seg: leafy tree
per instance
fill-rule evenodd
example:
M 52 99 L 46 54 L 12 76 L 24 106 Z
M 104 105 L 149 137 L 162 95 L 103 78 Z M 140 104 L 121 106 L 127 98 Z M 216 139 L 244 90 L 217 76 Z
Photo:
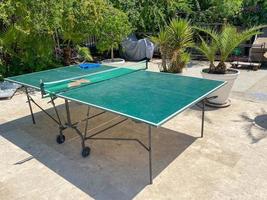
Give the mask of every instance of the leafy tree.
M 2 48 L 1 57 L 3 64 L 6 68 L 5 73 L 9 73 L 10 69 L 13 73 L 21 73 L 24 71 L 40 70 L 52 64 L 53 46 L 52 34 L 57 22 L 58 11 L 56 9 L 46 9 L 55 4 L 52 0 L 44 1 L 37 1 L 37 2 L 22 0 L 18 1 L 14 0 L 8 0 L 1 2 L 0 11 L 1 30 L 0 37 L 2 41 Z
M 188 19 L 194 24 L 199 23 L 222 23 L 226 19 L 230 24 L 241 25 L 247 27 L 257 24 L 267 23 L 267 0 L 109 0 L 115 7 L 125 12 L 128 16 L 130 21 L 137 32 L 158 32 L 161 27 L 167 24 L 169 20 L 176 16 Z
M 98 29 L 103 20 L 103 14 L 108 11 L 110 7 L 108 5 L 105 1 L 101 0 L 63 0 L 64 4 L 63 3 L 62 17 L 61 21 L 59 28 L 59 33 L 63 36 L 64 43 L 68 47 L 70 47 L 71 43 L 79 43 L 84 41 L 88 36 L 96 34 L 100 31 Z
M 185 0 L 109 0 L 116 8 L 120 9 L 125 12 L 128 16 L 130 21 L 135 29 L 139 32 L 158 32 L 160 28 L 168 23 L 168 21 L 176 15 L 177 11 L 188 12 L 190 9 L 189 3 Z
M 188 0 L 192 3 L 190 3 L 191 7 L 191 12 L 189 16 L 192 20 L 193 22 L 197 22 L 214 23 L 223 22 L 224 19 L 227 19 L 228 21 L 236 16 L 240 11 L 242 7 L 242 4 L 243 0 L 192 0 Z
M 242 10 L 238 13 L 238 15 L 236 19 L 234 19 L 234 23 L 237 25 L 240 25 L 250 27 L 256 25 L 263 24 L 267 24 L 267 1 L 265 0 L 243 0 L 242 6 Z
M 90 36 L 99 34 L 99 28 L 103 22 L 103 17 L 104 13 L 108 12 L 110 7 L 105 1 L 101 0 L 63 0 L 62 17 L 61 23 L 60 23 L 56 33 L 57 40 L 63 39 L 63 45 L 64 61 L 65 65 L 69 65 L 70 63 L 71 52 L 74 47 L 78 44 L 80 44 L 84 41 Z
M 38 0 L 34 1 L 24 0 L 6 0 L 0 3 L 0 56 L 2 63 L 1 71 L 6 75 L 9 73 L 9 75 L 40 70 L 50 67 L 54 67 L 57 62 L 54 55 L 55 51 L 55 47 L 62 48 L 62 47 L 73 48 L 78 44 L 82 43 L 89 35 L 96 35 L 100 32 L 99 28 L 103 20 L 103 14 L 109 9 L 110 5 L 104 0 L 57 0 L 59 1 L 49 0 L 44 1 Z M 89 50 L 86 53 L 88 59 Z M 69 52 L 66 51 L 68 56 L 70 56 Z M 69 57 L 65 57 L 69 60 Z M 85 54 L 84 49 L 82 50 Z
M 130 23 L 129 23 L 127 15 L 121 11 L 115 8 L 110 8 L 109 10 L 105 12 L 103 17 L 104 17 L 103 23 L 101 25 L 101 30 L 98 36 L 98 42 L 97 47 L 102 51 L 110 50 L 111 52 L 111 58 L 113 61 L 114 57 L 114 56 L 113 52 L 114 48 L 118 48 L 121 41 L 125 38 L 131 33 L 132 29 Z
M 137 28 L 139 23 L 137 23 L 141 20 L 140 13 L 140 7 L 138 7 L 138 0 L 109 0 L 114 7 L 126 13 L 130 22 L 134 28 Z

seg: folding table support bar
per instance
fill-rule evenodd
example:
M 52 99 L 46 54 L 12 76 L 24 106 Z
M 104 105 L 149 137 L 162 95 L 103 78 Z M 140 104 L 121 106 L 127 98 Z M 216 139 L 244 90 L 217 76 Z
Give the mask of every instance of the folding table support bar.
M 60 133 L 61 137 L 63 135 L 62 131 L 68 128 L 70 128 L 74 129 L 76 133 L 80 136 L 83 150 L 87 148 L 89 151 L 87 155 L 85 156 L 82 154 L 85 157 L 89 155 L 90 153 L 90 149 L 89 147 L 85 147 L 85 141 L 88 140 L 110 140 L 131 141 L 135 141 L 139 143 L 144 149 L 148 151 L 148 157 L 149 183 L 151 184 L 153 183 L 152 162 L 152 144 L 151 129 L 151 125 L 148 124 L 148 146 L 147 146 L 139 140 L 138 139 L 130 138 L 110 138 L 94 137 L 97 135 L 123 122 L 127 120 L 128 118 L 123 119 L 120 121 L 100 131 L 89 136 L 87 136 L 89 121 L 90 119 L 100 115 L 104 113 L 105 111 L 100 113 L 93 116 L 89 116 L 90 110 L 90 106 L 88 106 L 87 114 L 86 116 L 85 123 L 85 128 L 84 133 L 77 128 L 78 124 L 84 121 L 83 119 L 81 122 L 76 122 L 72 124 L 71 120 L 71 116 L 70 112 L 69 103 L 67 99 L 65 99 L 65 106 L 67 117 L 67 122 L 64 126 L 62 123 L 57 109 L 54 102 L 54 98 L 52 96 L 51 98 L 51 102 L 55 111 L 56 115 L 58 119 L 57 120 L 47 112 L 39 105 L 32 99 L 28 92 L 27 87 L 25 87 L 25 90 L 27 97 L 30 110 L 33 123 L 35 124 L 35 119 L 33 113 L 31 102 L 32 102 L 37 106 L 51 118 L 59 125 Z M 205 109 L 205 100 L 207 99 L 205 99 L 201 101 L 202 105 L 201 107 L 202 109 L 201 135 L 202 138 L 204 134 Z M 65 136 L 64 139 L 65 141 Z
M 201 139 L 203 137 L 204 133 L 204 128 L 205 114 L 205 100 L 206 99 L 202 100 L 202 116 L 201 131 Z
M 148 141 L 149 145 L 148 149 L 149 157 L 149 170 L 150 184 L 153 184 L 152 169 L 152 147 L 151 143 L 152 145 L 151 136 L 151 125 L 148 125 Z
M 59 121 L 56 120 L 58 119 L 56 119 L 51 115 L 37 103 L 34 101 L 34 100 L 29 94 L 27 90 L 25 90 L 27 96 L 29 108 L 30 108 L 32 118 L 33 122 L 33 124 L 37 123 L 35 121 L 34 114 L 33 114 L 31 102 L 34 104 L 42 111 L 48 116 L 55 122 L 59 125 L 60 125 Z
M 70 113 L 69 104 L 67 99 L 65 99 L 65 105 L 67 117 L 67 123 L 70 127 L 71 123 L 72 125 L 71 120 Z
M 28 88 L 27 87 L 23 87 L 25 88 L 25 92 L 27 97 L 27 101 L 30 109 L 31 116 L 33 124 L 36 124 L 35 119 L 33 113 L 31 102 L 31 99 L 28 92 Z

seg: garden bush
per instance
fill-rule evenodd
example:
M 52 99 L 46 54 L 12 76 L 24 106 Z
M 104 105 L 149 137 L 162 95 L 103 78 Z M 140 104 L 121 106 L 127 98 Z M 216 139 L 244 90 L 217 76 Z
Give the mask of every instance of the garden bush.
M 130 21 L 137 32 L 142 32 L 153 33 L 158 32 L 161 27 L 167 24 L 173 17 L 177 17 L 189 19 L 194 24 L 205 23 L 210 24 L 219 23 L 223 23 L 225 20 L 232 24 L 239 26 L 248 27 L 255 25 L 267 23 L 267 0 L 167 0 L 109 0 L 115 7 L 120 9 L 127 13 Z
M 175 17 L 177 10 L 185 12 L 188 12 L 190 8 L 189 7 L 190 4 L 184 0 L 167 0 L 169 1 L 163 0 L 109 0 L 115 7 L 124 11 L 128 16 L 130 21 L 137 32 L 145 32 L 154 33 L 159 31 L 159 28 L 167 24 L 169 20 Z
M 3 0 L 0 4 L 0 74 L 7 76 L 46 69 L 64 64 L 69 64 L 74 48 L 77 53 L 82 51 L 78 46 L 84 47 L 84 40 L 90 36 L 96 36 L 98 49 L 102 51 L 117 47 L 120 41 L 132 30 L 136 32 L 142 32 L 156 34 L 174 18 L 182 18 L 189 19 L 191 24 L 206 23 L 222 23 L 225 19 L 230 23 L 238 26 L 249 27 L 254 25 L 267 23 L 267 0 L 158 0 L 57 0 L 59 1 L 49 0 L 44 1 L 38 0 L 33 1 L 25 0 Z M 82 49 L 87 61 L 90 57 L 90 51 Z
M 100 37 L 104 32 L 110 33 L 110 29 L 115 27 L 109 27 L 106 22 L 112 14 L 111 10 L 116 11 L 117 15 L 116 20 L 118 23 L 121 19 L 121 32 L 117 31 L 120 40 L 124 35 L 130 33 L 125 29 L 123 29 L 124 25 L 127 29 L 129 23 L 126 15 L 123 14 L 122 11 L 116 10 L 105 0 L 62 0 L 56 1 L 50 0 L 44 1 L 38 0 L 34 1 L 22 0 L 6 0 L 0 3 L 0 73 L 5 76 L 9 76 L 29 72 L 37 71 L 62 65 L 63 63 L 70 64 L 71 59 L 74 50 L 83 54 L 85 60 L 91 60 L 90 52 L 85 49 L 80 47 L 84 46 L 84 41 L 91 36 L 98 36 L 100 41 L 106 39 Z M 102 30 L 102 26 L 107 28 Z M 116 41 L 118 44 L 118 37 Z
M 241 12 L 238 13 L 236 18 L 234 19 L 233 20 L 233 24 L 247 27 L 251 27 L 257 25 L 263 24 L 267 24 L 267 1 L 265 0 L 243 0 L 242 4 L 242 8 Z
M 58 22 L 58 18 L 59 16 L 56 5 L 52 0 L 44 2 L 40 1 L 35 2 L 31 1 L 26 1 L 6 0 L 0 4 L 0 24 L 1 31 L 0 35 L 1 45 L 1 63 L 2 61 L 1 72 L 5 75 L 10 75 L 19 74 L 25 72 L 40 70 L 52 65 L 53 61 L 53 45 L 52 34 Z M 50 7 L 55 9 L 44 9 Z

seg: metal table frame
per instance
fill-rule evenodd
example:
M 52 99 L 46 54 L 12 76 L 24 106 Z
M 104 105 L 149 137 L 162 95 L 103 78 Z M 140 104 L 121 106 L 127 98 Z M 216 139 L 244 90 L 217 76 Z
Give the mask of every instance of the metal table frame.
M 35 118 L 33 112 L 32 103 L 35 105 L 57 124 L 59 129 L 59 134 L 57 137 L 57 142 L 60 144 L 64 143 L 65 139 L 63 132 L 65 129 L 70 128 L 74 130 L 76 134 L 80 136 L 82 149 L 82 156 L 87 157 L 90 153 L 90 148 L 85 145 L 85 140 L 104 140 L 127 141 L 135 141 L 145 149 L 148 153 L 149 182 L 151 184 L 153 183 L 152 166 L 152 142 L 151 135 L 152 129 L 151 131 L 153 125 L 148 124 L 148 146 L 138 139 L 122 138 L 116 138 L 94 137 L 109 129 L 124 122 L 130 118 L 126 117 L 120 121 L 115 123 L 108 127 L 96 132 L 88 136 L 87 137 L 89 120 L 100 115 L 105 113 L 106 111 L 104 110 L 101 112 L 90 117 L 90 108 L 94 106 L 88 106 L 86 118 L 78 122 L 73 123 L 71 120 L 71 114 L 69 106 L 69 100 L 65 98 L 65 107 L 67 119 L 67 122 L 63 124 L 57 108 L 54 101 L 58 96 L 50 96 L 51 101 L 49 101 L 52 105 L 56 115 L 56 119 L 44 109 L 33 99 L 29 93 L 27 86 L 24 86 L 30 111 L 33 124 L 36 124 Z M 201 139 L 204 133 L 205 109 L 205 101 L 209 98 L 205 98 L 199 101 L 203 105 L 200 106 L 202 111 L 201 130 Z M 76 126 L 85 121 L 85 129 L 86 130 L 82 131 Z M 210 97 L 213 98 L 215 97 Z

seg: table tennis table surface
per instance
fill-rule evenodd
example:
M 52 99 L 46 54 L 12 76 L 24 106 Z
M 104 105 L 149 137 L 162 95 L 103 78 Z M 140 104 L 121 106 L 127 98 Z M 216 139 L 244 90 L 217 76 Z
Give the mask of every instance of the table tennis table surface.
M 159 126 L 174 116 L 205 98 L 213 92 L 225 84 L 225 82 L 185 76 L 174 74 L 153 72 L 145 70 L 136 70 L 138 71 L 121 76 L 96 83 L 74 88 L 55 95 L 58 97 L 77 102 L 108 111 L 127 117 L 141 121 L 154 126 Z M 112 66 L 106 66 L 102 65 L 99 67 L 87 69 L 82 69 L 78 66 L 71 66 L 63 67 L 6 78 L 6 80 L 20 84 L 24 86 L 40 90 L 40 80 L 47 82 L 51 82 L 89 74 L 96 74 L 117 68 Z

